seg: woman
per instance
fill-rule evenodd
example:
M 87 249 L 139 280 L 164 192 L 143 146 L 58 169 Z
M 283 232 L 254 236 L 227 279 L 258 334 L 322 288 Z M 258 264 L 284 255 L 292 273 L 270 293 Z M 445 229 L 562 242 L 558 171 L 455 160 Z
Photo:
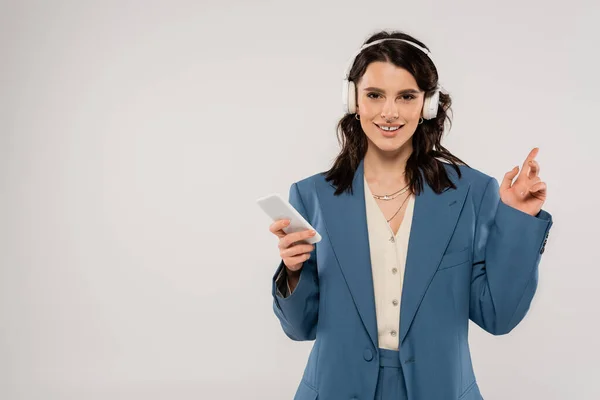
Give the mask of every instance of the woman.
M 552 222 L 551 215 L 541 208 L 546 198 L 546 184 L 540 181 L 536 147 L 530 152 L 520 171 L 518 166 L 507 172 L 500 186 L 495 179 L 466 165 L 440 144 L 451 103 L 450 95 L 440 91 L 437 71 L 424 44 L 403 32 L 383 32 L 369 38 L 351 63 L 344 92 L 346 114 L 338 124 L 342 149 L 330 170 L 293 183 L 289 195 L 290 202 L 324 238 L 314 246 L 303 241 L 312 235 L 311 231 L 284 234 L 285 220 L 274 221 L 269 230 L 279 237 L 279 249 L 282 260 L 273 278 L 274 311 L 286 335 L 295 340 L 316 340 L 295 396 L 296 400 L 373 399 L 415 399 L 419 400 L 482 399 L 472 366 L 468 342 L 468 319 L 493 335 L 507 334 L 525 317 L 536 289 L 539 263 Z

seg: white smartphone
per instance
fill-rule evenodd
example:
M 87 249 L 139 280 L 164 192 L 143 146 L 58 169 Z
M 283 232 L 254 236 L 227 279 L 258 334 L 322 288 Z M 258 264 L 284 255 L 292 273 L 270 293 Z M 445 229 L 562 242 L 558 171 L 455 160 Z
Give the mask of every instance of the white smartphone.
M 290 220 L 290 224 L 282 229 L 287 234 L 307 230 L 315 230 L 290 203 L 277 193 L 274 193 L 258 199 L 256 201 L 257 203 L 267 215 L 271 218 L 273 222 L 280 219 L 286 219 Z M 313 236 L 301 241 L 311 244 L 317 243 L 321 240 L 321 236 L 318 232 Z

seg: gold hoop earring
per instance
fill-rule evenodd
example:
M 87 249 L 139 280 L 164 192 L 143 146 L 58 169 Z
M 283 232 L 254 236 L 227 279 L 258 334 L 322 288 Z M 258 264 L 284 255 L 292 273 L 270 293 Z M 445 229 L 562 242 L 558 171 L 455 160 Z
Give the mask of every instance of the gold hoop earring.
M 420 117 L 418 124 L 422 124 L 424 120 L 423 117 Z
M 355 114 L 355 118 L 356 120 L 360 120 L 359 114 Z

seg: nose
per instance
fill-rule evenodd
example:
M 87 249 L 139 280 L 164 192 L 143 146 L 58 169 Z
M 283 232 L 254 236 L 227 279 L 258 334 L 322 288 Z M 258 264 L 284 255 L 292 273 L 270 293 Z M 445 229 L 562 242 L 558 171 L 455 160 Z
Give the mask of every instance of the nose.
M 394 100 L 389 101 L 389 100 L 384 103 L 383 108 L 381 112 L 381 117 L 386 120 L 389 121 L 393 120 L 398 118 L 399 116 L 396 104 L 395 104 Z

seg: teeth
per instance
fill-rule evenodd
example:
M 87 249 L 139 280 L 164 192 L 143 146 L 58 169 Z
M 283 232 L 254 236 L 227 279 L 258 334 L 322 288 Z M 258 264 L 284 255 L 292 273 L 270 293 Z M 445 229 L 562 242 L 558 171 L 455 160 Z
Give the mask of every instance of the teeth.
M 379 126 L 380 129 L 387 131 L 394 131 L 399 129 L 400 128 L 399 126 L 395 127 L 391 127 Z

